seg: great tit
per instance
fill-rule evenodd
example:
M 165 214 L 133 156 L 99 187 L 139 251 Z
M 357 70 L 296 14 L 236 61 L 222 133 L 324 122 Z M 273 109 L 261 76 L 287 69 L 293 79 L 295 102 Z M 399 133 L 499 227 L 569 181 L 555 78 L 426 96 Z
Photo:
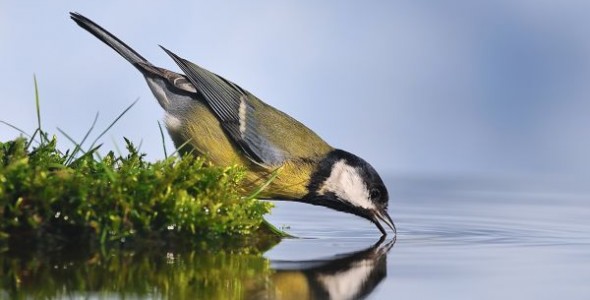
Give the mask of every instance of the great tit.
M 261 284 L 249 284 L 254 288 L 247 288 L 243 298 L 252 299 L 366 299 L 387 275 L 387 254 L 394 245 L 395 238 L 385 242 L 386 238 L 383 236 L 378 242 L 368 248 L 358 251 L 346 253 L 340 253 L 331 257 L 316 258 L 309 260 L 292 261 L 288 260 L 271 260 L 271 266 L 273 270 L 270 280 L 266 280 Z
M 185 74 L 180 74 L 155 66 L 116 37 L 92 21 L 78 13 L 69 13 L 76 23 L 115 50 L 142 73 L 155 97 L 165 112 L 165 125 L 176 147 L 184 153 L 190 152 L 206 157 L 212 164 L 220 166 L 240 165 L 247 171 L 242 188 L 246 191 L 270 181 L 258 198 L 295 201 L 322 206 L 363 217 L 376 225 L 383 235 L 388 234 L 380 222 L 381 220 L 395 232 L 395 226 L 388 213 L 388 192 L 382 180 L 374 168 L 364 160 L 354 154 L 332 147 L 311 130 L 288 115 L 263 102 L 243 88 L 228 80 L 182 58 L 162 47 Z

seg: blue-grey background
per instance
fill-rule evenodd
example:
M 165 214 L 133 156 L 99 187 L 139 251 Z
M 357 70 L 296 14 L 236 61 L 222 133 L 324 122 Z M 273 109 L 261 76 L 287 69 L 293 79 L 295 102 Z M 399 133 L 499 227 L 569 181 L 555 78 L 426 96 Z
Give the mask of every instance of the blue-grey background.
M 78 11 L 105 27 L 155 64 L 177 70 L 176 65 L 156 45 L 161 45 L 239 84 L 272 105 L 299 119 L 334 145 L 364 157 L 383 173 L 510 174 L 590 178 L 590 1 L 500 1 L 299 1 L 295 2 L 259 1 L 176 2 L 136 1 L 0 1 L 0 119 L 32 132 L 36 125 L 34 102 L 33 73 L 39 82 L 43 126 L 54 133 L 57 126 L 80 140 L 97 112 L 101 112 L 98 129 L 103 128 L 136 98 L 141 101 L 104 137 L 105 149 L 113 149 L 113 141 L 122 146 L 122 136 L 138 142 L 151 160 L 164 157 L 157 124 L 163 113 L 139 73 L 112 50 L 84 31 L 69 19 L 68 11 Z M 19 135 L 12 129 L 0 123 L 0 139 L 5 140 Z M 69 146 L 67 140 L 62 138 L 62 147 Z
M 588 204 L 590 169 L 590 1 L 505 0 L 489 1 L 454 0 L 424 1 L 219 1 L 212 3 L 181 1 L 168 2 L 144 1 L 0 1 L 0 118 L 33 133 L 36 125 L 33 74 L 37 75 L 40 90 L 43 127 L 52 133 L 58 126 L 80 141 L 96 113 L 100 111 L 99 132 L 137 97 L 140 101 L 103 139 L 105 151 L 123 145 L 123 136 L 140 143 L 150 160 L 164 157 L 157 122 L 163 114 L 140 74 L 117 54 L 71 21 L 67 12 L 77 10 L 109 30 L 157 65 L 179 70 L 158 44 L 241 85 L 262 99 L 302 121 L 332 144 L 364 157 L 381 172 L 391 192 L 390 212 L 398 227 L 397 243 L 387 258 L 387 276 L 370 296 L 376 299 L 402 298 L 529 299 L 586 299 L 588 294 L 590 230 Z M 312 239 L 286 239 L 264 256 L 295 261 L 327 252 L 340 254 L 351 245 L 362 249 L 378 240 L 378 231 L 364 219 L 308 205 L 284 202 L 276 206 L 268 220 L 298 236 Z M 0 141 L 18 136 L 18 132 L 0 123 Z M 62 147 L 72 147 L 62 136 Z

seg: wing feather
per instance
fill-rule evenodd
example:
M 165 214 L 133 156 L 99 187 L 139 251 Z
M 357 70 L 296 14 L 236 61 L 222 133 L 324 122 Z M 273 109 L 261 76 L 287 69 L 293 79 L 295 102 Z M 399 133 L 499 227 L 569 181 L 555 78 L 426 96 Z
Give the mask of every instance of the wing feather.
M 256 163 L 268 166 L 277 166 L 283 163 L 288 157 L 283 149 L 277 147 L 259 130 L 260 124 L 256 117 L 255 110 L 253 103 L 259 100 L 236 84 L 178 56 L 162 47 L 176 62 L 190 81 L 204 97 L 208 104 L 221 122 L 222 126 L 231 138 L 244 152 L 249 159 Z

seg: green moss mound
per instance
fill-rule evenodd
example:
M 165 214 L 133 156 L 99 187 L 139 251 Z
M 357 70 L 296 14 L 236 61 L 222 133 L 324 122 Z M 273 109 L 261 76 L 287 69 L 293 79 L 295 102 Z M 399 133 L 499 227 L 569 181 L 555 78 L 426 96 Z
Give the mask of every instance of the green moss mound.
M 32 147 L 24 137 L 0 143 L 0 242 L 15 239 L 26 239 L 43 242 L 68 240 L 84 238 L 101 243 L 115 242 L 143 239 L 179 239 L 185 241 L 226 237 L 247 236 L 257 232 L 263 221 L 263 215 L 270 211 L 271 204 L 240 195 L 239 184 L 243 177 L 243 171 L 237 167 L 220 168 L 207 165 L 203 159 L 188 155 L 181 157 L 173 156 L 157 162 L 148 162 L 127 139 L 127 155 L 116 155 L 112 152 L 101 158 L 95 148 L 74 159 L 72 155 L 60 152 L 56 147 L 56 137 Z

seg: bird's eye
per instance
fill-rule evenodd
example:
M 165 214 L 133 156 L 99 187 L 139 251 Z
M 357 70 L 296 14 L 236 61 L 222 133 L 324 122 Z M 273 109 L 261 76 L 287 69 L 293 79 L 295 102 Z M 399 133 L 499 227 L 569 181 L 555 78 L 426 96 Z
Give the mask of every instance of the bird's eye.
M 370 198 L 373 199 L 378 199 L 381 195 L 381 194 L 380 190 L 376 188 L 372 188 L 370 191 Z

